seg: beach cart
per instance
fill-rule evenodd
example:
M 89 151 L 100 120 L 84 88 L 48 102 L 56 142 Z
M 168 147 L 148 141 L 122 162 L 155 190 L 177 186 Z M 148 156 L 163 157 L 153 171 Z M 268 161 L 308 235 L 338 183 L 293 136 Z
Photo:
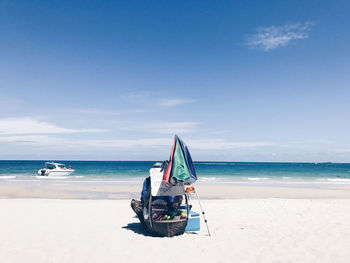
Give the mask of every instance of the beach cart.
M 188 202 L 188 198 L 184 190 L 184 185 L 181 183 L 175 186 L 161 186 L 160 190 L 157 195 L 154 196 L 150 195 L 148 199 L 145 203 L 144 212 L 144 222 L 149 232 L 157 236 L 172 237 L 176 235 L 180 235 L 184 233 L 188 222 L 188 216 L 190 213 L 190 208 Z M 174 207 L 174 203 L 178 202 L 174 199 L 181 199 L 184 204 L 178 203 L 177 207 Z M 173 202 L 165 201 L 167 199 L 173 199 Z M 152 183 L 152 177 L 151 180 Z
M 143 221 L 148 231 L 155 235 L 170 237 L 183 234 L 187 228 L 188 231 L 199 231 L 199 214 L 192 212 L 189 203 L 189 195 L 191 191 L 195 189 L 193 185 L 197 178 L 192 159 L 188 149 L 186 145 L 179 137 L 175 135 L 174 143 L 171 152 L 170 158 L 167 167 L 161 166 L 154 166 L 150 171 L 150 183 L 145 200 L 143 203 Z M 199 198 L 197 192 L 195 192 L 199 203 Z M 187 225 L 190 217 L 191 224 Z M 205 216 L 203 210 L 201 215 Z M 205 223 L 207 222 L 204 217 Z M 208 228 L 208 234 L 210 234 Z

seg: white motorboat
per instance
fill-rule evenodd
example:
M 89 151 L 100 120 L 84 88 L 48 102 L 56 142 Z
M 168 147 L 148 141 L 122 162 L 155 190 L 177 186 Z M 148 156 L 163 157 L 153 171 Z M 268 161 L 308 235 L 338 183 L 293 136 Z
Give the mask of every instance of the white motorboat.
M 72 167 L 66 168 L 66 166 L 64 164 L 51 162 L 46 162 L 45 164 L 45 168 L 39 169 L 38 171 L 38 175 L 41 176 L 68 176 L 72 174 L 75 170 L 73 169 L 70 168 Z

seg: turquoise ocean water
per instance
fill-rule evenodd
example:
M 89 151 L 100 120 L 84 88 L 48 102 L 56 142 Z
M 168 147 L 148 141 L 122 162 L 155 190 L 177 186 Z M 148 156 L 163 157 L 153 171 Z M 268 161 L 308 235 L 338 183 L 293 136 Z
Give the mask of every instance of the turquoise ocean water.
M 301 182 L 318 182 L 346 184 L 350 184 L 350 163 L 278 163 L 256 162 L 195 162 L 195 167 L 200 182 L 216 182 L 220 183 L 231 182 Z M 61 179 L 72 181 L 140 181 L 148 175 L 150 169 L 154 163 L 153 161 L 58 161 L 67 165 L 71 165 L 76 171 L 72 176 L 61 178 L 53 178 L 58 180 Z M 16 181 L 21 180 L 42 180 L 43 178 L 37 176 L 37 170 L 45 166 L 45 161 L 0 161 L 0 180 L 12 180 Z

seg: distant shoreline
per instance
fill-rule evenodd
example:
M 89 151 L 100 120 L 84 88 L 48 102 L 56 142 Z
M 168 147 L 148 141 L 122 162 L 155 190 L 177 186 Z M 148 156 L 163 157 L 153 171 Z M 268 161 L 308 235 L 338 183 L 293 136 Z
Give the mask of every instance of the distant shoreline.
M 350 162 L 325 161 L 219 161 L 201 160 L 192 161 L 195 163 L 257 163 L 261 164 L 265 163 L 278 164 L 350 164 Z M 77 159 L 62 159 L 48 158 L 46 159 L 0 159 L 0 162 L 5 161 L 20 161 L 31 162 L 29 161 L 42 162 L 52 161 L 63 162 L 161 162 L 162 160 L 163 159 L 155 160 L 96 160 L 92 159 L 87 160 Z

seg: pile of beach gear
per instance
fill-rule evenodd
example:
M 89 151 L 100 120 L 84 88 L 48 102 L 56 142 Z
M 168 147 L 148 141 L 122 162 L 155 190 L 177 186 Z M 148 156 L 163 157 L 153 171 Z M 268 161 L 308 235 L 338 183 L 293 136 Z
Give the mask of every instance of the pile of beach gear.
M 199 214 L 191 210 L 189 203 L 189 196 L 191 192 L 195 190 L 193 185 L 197 178 L 191 156 L 185 143 L 176 135 L 167 167 L 155 167 L 150 170 L 150 190 L 144 202 L 143 213 L 143 217 L 145 225 L 152 234 L 159 236 L 165 236 L 170 237 L 182 234 L 186 231 L 199 231 L 200 225 Z

